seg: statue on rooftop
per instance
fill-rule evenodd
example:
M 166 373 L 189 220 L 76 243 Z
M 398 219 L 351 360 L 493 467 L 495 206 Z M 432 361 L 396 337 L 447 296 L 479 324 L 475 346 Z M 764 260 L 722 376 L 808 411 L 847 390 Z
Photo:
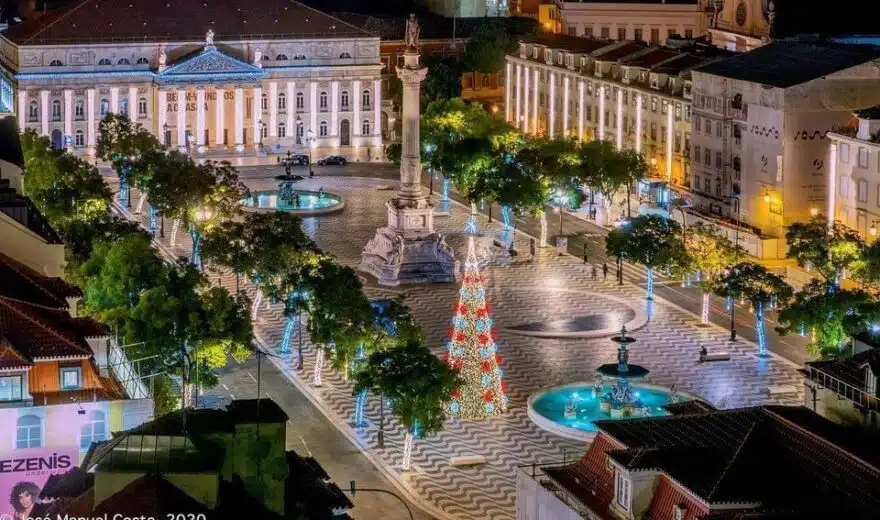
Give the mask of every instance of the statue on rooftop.
M 205 46 L 207 47 L 214 46 L 214 36 L 215 34 L 213 30 L 209 30 L 206 34 L 205 39 Z
M 417 49 L 420 30 L 418 22 L 414 14 L 410 14 L 406 24 L 405 41 L 407 49 Z

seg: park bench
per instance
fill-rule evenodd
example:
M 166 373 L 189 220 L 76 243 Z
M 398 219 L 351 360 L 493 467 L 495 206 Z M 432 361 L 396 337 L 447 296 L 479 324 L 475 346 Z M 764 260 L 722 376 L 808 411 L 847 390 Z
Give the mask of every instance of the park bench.
M 700 360 L 701 362 L 724 361 L 730 360 L 730 353 L 727 351 L 710 351 L 703 355 L 701 353 Z
M 772 385 L 767 387 L 767 395 L 771 396 L 790 394 L 798 393 L 798 388 L 794 386 L 790 385 Z
M 465 456 L 457 456 L 451 457 L 450 461 L 451 465 L 455 467 L 479 465 L 486 464 L 487 461 L 485 457 L 481 455 L 467 455 Z

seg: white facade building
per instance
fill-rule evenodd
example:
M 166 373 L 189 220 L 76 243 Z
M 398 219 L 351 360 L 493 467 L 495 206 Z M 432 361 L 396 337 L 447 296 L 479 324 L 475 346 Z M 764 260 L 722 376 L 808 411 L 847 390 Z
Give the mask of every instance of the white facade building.
M 669 37 L 675 36 L 693 38 L 706 35 L 707 25 L 707 15 L 703 0 L 643 0 L 634 2 L 594 1 L 587 0 L 582 2 L 566 1 L 557 2 L 561 13 L 564 33 L 573 36 L 582 36 L 606 39 L 643 41 L 658 45 L 664 44 Z
M 107 113 L 125 114 L 154 133 L 164 145 L 174 148 L 247 151 L 258 149 L 279 152 L 311 145 L 318 155 L 335 153 L 357 158 L 378 158 L 382 155 L 381 120 L 381 68 L 378 37 L 296 2 L 276 0 L 261 4 L 258 10 L 245 0 L 231 0 L 217 6 L 196 0 L 176 0 L 173 8 L 151 0 L 112 0 L 100 3 L 84 1 L 12 27 L 0 34 L 0 58 L 3 64 L 0 103 L 14 107 L 22 130 L 30 129 L 49 137 L 55 146 L 90 153 L 94 151 L 99 120 Z
M 847 123 L 853 111 L 880 103 L 880 47 L 813 43 L 802 41 L 772 42 L 747 53 L 702 67 L 693 72 L 694 92 L 690 162 L 693 177 L 692 192 L 695 205 L 719 216 L 737 218 L 760 229 L 762 236 L 783 237 L 785 227 L 794 221 L 803 221 L 824 210 L 828 196 L 829 141 L 827 133 Z
M 827 137 L 830 142 L 828 158 L 828 202 L 824 213 L 842 224 L 858 231 L 862 238 L 869 242 L 876 240 L 880 221 L 880 107 L 874 107 L 867 110 L 858 112 L 852 126 L 843 127 L 834 132 L 828 132 Z

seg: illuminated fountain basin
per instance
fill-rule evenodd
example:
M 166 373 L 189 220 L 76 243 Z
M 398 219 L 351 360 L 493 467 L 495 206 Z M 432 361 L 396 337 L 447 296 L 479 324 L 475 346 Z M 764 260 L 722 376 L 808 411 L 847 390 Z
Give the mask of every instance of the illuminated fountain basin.
M 610 393 L 613 385 L 609 383 L 602 384 L 600 393 L 594 392 L 595 382 L 579 382 L 545 389 L 538 392 L 529 399 L 528 412 L 530 419 L 541 428 L 561 436 L 576 440 L 590 442 L 599 430 L 593 422 L 603 420 L 615 420 L 639 417 L 650 417 L 670 415 L 663 407 L 667 404 L 694 399 L 692 395 L 663 387 L 641 383 L 631 383 L 631 388 L 640 405 L 629 412 L 625 410 L 617 417 L 613 417 L 610 411 L 603 410 L 601 396 Z M 576 411 L 574 416 L 566 413 L 566 409 L 573 401 Z
M 241 201 L 244 210 L 256 212 L 271 211 L 284 211 L 299 215 L 319 215 L 335 213 L 340 211 L 345 207 L 342 197 L 333 193 L 295 189 L 291 189 L 281 196 L 282 190 L 275 190 L 253 191 L 249 197 Z

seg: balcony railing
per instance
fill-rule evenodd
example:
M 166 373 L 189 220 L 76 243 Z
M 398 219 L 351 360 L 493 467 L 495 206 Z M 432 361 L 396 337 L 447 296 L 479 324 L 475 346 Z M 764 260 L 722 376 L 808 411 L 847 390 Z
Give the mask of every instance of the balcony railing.
M 879 398 L 859 388 L 849 384 L 823 371 L 807 365 L 806 370 L 808 379 L 817 384 L 819 389 L 826 389 L 862 408 L 869 411 L 880 412 L 880 400 Z
M 124 389 L 127 397 L 131 399 L 140 399 L 150 397 L 150 393 L 140 376 L 135 370 L 125 353 L 115 342 L 111 342 L 108 351 L 108 365 L 114 376 Z

